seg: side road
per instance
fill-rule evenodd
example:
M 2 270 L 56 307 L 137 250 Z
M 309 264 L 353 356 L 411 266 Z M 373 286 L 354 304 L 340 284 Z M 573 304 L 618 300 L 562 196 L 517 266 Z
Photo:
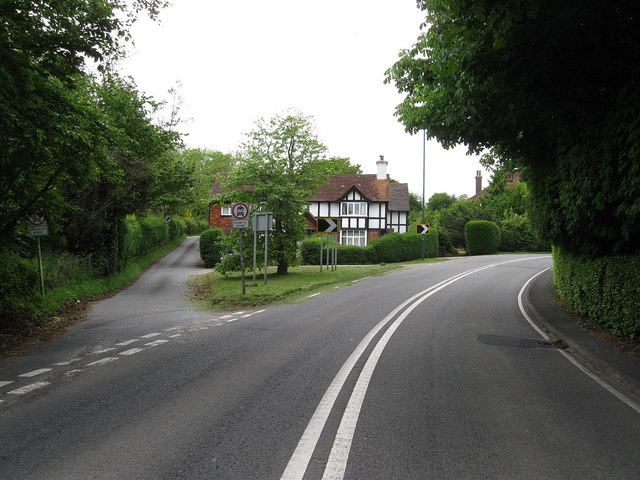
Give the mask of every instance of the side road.
M 553 341 L 564 345 L 567 353 L 578 361 L 585 370 L 601 378 L 615 390 L 619 392 L 640 407 L 640 354 L 626 353 L 619 350 L 610 342 L 602 339 L 580 327 L 577 322 L 577 318 L 565 312 L 561 306 L 554 302 L 552 290 L 553 274 L 550 269 L 538 277 L 530 284 L 524 295 L 525 306 L 533 320 Z

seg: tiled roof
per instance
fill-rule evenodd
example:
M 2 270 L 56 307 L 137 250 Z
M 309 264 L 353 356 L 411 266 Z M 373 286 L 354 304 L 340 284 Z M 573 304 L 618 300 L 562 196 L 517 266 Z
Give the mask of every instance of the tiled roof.
M 353 187 L 357 188 L 369 201 L 375 201 L 388 202 L 390 199 L 389 184 L 391 183 L 387 180 L 378 180 L 376 174 L 339 174 L 328 177 L 328 184 L 322 185 L 316 189 L 315 194 L 308 198 L 309 201 L 337 201 Z
M 218 194 L 227 193 L 231 191 L 230 189 L 226 189 L 221 187 L 217 177 L 228 177 L 229 173 L 225 172 L 218 172 L 216 175 L 216 179 L 213 184 L 210 195 L 213 196 Z M 244 185 L 242 190 L 253 190 L 255 187 L 248 185 Z
M 388 207 L 390 211 L 410 211 L 408 184 L 404 183 L 390 183 L 389 186 L 390 199 L 389 202 Z

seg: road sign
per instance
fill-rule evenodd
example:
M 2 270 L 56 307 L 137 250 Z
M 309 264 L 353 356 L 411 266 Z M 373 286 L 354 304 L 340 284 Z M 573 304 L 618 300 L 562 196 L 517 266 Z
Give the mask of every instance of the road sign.
M 38 237 L 41 236 L 48 236 L 48 227 L 46 221 L 43 217 L 27 216 L 28 225 L 27 223 L 28 232 L 30 235 Z
M 317 218 L 317 232 L 324 233 L 339 233 L 339 218 L 319 217 L 321 218 Z
M 232 228 L 237 229 L 245 229 L 249 228 L 249 206 L 245 203 L 234 203 L 231 208 L 232 220 Z
M 417 227 L 417 234 L 422 235 L 426 235 L 430 234 L 430 225 L 428 224 L 418 224 Z

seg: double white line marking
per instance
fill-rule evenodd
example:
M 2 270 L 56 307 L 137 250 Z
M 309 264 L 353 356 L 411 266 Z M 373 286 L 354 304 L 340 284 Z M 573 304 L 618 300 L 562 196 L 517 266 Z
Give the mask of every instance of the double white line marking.
M 300 440 L 280 480 L 301 480 L 303 477 L 334 404 L 347 378 L 357 362 L 377 334 L 404 309 L 379 340 L 369 357 L 358 379 L 342 418 L 322 480 L 339 480 L 343 479 L 354 433 L 362 404 L 371 378 L 378 361 L 391 337 L 404 320 L 417 306 L 436 293 L 461 279 L 487 269 L 510 263 L 541 258 L 539 257 L 527 257 L 488 265 L 460 273 L 422 291 L 411 297 L 398 306 L 374 327 L 363 339 L 340 369 L 322 398 Z

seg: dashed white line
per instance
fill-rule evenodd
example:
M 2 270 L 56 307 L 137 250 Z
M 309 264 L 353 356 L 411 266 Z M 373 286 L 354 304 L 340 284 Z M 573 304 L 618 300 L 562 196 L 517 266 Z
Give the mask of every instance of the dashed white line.
M 224 319 L 232 317 L 233 315 L 228 314 L 228 315 L 221 316 L 220 319 Z
M 84 372 L 84 370 L 80 369 L 74 369 L 65 373 L 66 378 L 67 377 L 80 373 Z
M 32 377 L 48 372 L 52 370 L 51 368 L 43 368 L 19 375 L 18 374 L 19 377 L 28 378 Z
M 153 342 L 147 343 L 144 345 L 147 346 L 154 347 L 168 342 L 168 340 L 164 340 L 160 339 Z
M 129 356 L 137 353 L 144 350 L 143 348 L 133 348 L 119 353 L 119 355 L 124 355 Z
M 179 332 L 178 334 L 170 335 L 169 338 L 176 338 L 181 336 L 181 335 Z
M 8 394 L 18 395 L 22 395 L 28 393 L 32 391 L 46 386 L 49 385 L 49 382 L 37 382 L 32 384 L 31 384 L 8 392 Z
M 67 361 L 55 363 L 54 365 L 59 366 L 67 366 L 71 364 L 80 360 L 80 358 L 74 358 L 72 359 Z
M 161 335 L 161 333 L 160 333 L 154 332 L 156 333 L 151 333 L 146 335 L 142 335 L 140 338 L 148 339 L 151 338 Z
M 126 346 L 139 341 L 139 339 L 133 339 L 125 341 L 118 343 L 115 344 L 118 346 Z
M 255 314 L 253 313 L 248 313 L 250 314 L 246 314 L 240 317 L 241 318 L 247 318 Z
M 238 320 L 237 318 L 232 318 L 234 319 L 230 319 L 225 322 L 228 323 L 234 322 Z
M 162 331 L 168 332 L 178 330 L 178 327 L 173 327 L 165 329 Z
M 87 366 L 100 366 L 119 359 L 116 357 L 106 357 L 104 358 L 87 364 Z
M 0 387 L 3 387 L 12 383 L 15 383 L 12 381 L 0 381 Z
M 109 348 L 104 348 L 104 349 L 92 352 L 90 352 L 94 355 L 106 353 L 112 351 L 116 349 L 112 347 Z
M 320 293 L 316 293 L 309 295 L 308 298 L 310 298 L 320 295 Z

